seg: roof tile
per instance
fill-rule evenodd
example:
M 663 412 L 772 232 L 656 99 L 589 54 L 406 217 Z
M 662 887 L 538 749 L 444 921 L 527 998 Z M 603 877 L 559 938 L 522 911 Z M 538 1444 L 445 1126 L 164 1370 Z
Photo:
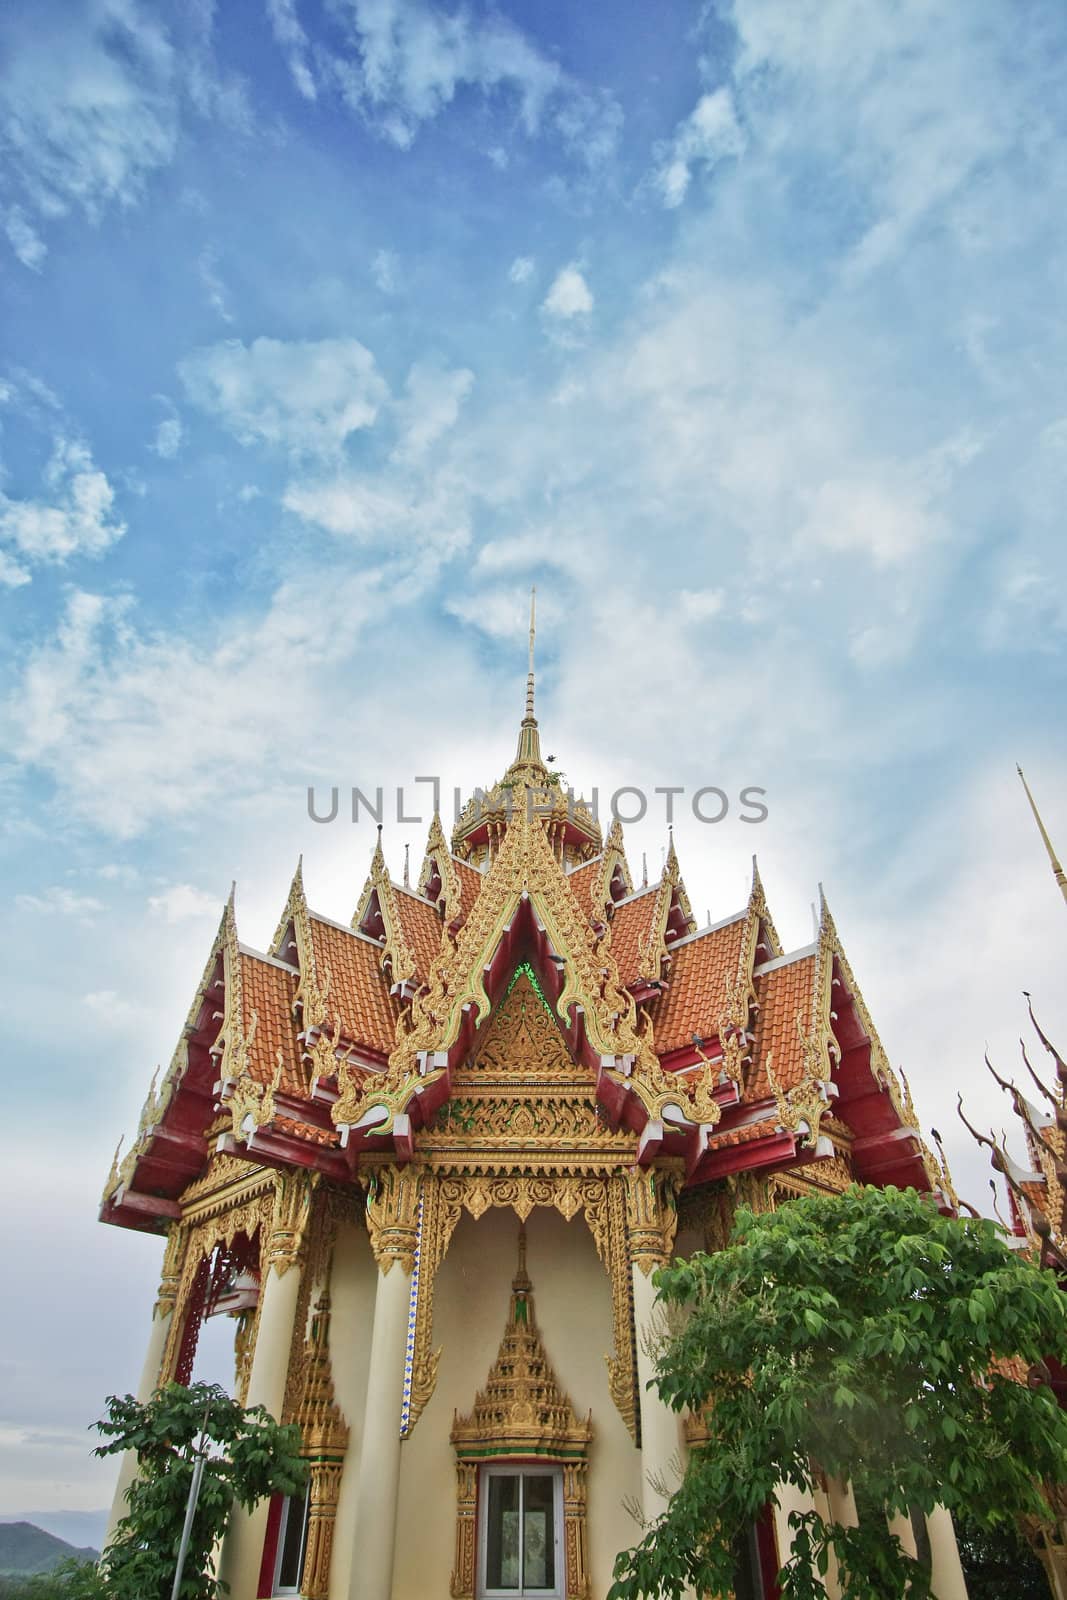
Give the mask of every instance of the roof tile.
M 640 960 L 640 946 L 649 929 L 657 902 L 658 885 L 641 892 L 634 898 L 618 903 L 611 922 L 611 950 L 618 969 L 621 982 L 625 985 L 633 983 L 637 977 Z
M 404 938 L 415 961 L 417 974 L 420 980 L 426 981 L 433 962 L 440 952 L 442 937 L 442 923 L 436 907 L 398 888 L 394 893 L 394 900 L 400 920 Z
M 381 950 L 373 941 L 311 915 L 309 919 L 319 984 L 324 987 L 328 971 L 330 980 L 327 1008 L 330 1017 L 339 1015 L 344 1035 L 355 1043 L 364 1045 L 381 1054 L 388 1055 L 394 1046 L 399 1004 L 389 993 L 388 982 L 380 967 Z
M 746 1098 L 750 1100 L 768 1096 L 772 1093 L 766 1070 L 767 1055 L 773 1054 L 773 1069 L 776 1081 L 783 1091 L 794 1087 L 804 1079 L 804 1054 L 797 1028 L 798 1015 L 805 1033 L 811 1031 L 814 1018 L 815 955 L 807 955 L 756 977 L 755 984 L 760 1007 L 756 1024 L 752 1071 L 746 1089 Z
M 603 906 L 594 907 L 592 898 L 603 863 L 603 858 L 598 856 L 567 874 L 567 882 L 583 913 L 590 922 L 603 920 Z
M 744 914 L 725 926 L 709 930 L 686 942 L 671 955 L 668 989 L 649 1003 L 648 1009 L 654 1026 L 655 1046 L 660 1055 L 690 1044 L 694 1034 L 706 1037 L 716 1033 L 719 1019 L 725 1007 L 727 984 L 737 973 L 747 920 Z
M 296 974 L 246 951 L 240 951 L 241 970 L 241 987 L 244 1013 L 243 1023 L 246 1039 L 251 1031 L 253 1010 L 256 1018 L 249 1063 L 249 1074 L 257 1082 L 268 1083 L 273 1080 L 280 1050 L 283 1063 L 280 1087 L 283 1092 L 304 1096 L 305 1082 L 292 1007 L 298 981 Z

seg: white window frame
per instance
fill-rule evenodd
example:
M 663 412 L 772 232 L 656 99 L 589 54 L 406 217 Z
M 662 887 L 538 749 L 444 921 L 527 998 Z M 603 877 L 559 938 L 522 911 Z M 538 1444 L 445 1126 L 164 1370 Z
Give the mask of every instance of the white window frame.
M 518 1465 L 485 1463 L 479 1471 L 478 1562 L 478 1600 L 523 1600 L 527 1597 L 538 1597 L 542 1600 L 565 1600 L 566 1591 L 565 1554 L 563 1535 L 563 1469 L 554 1462 L 532 1460 Z M 486 1579 L 488 1540 L 489 1480 L 494 1477 L 514 1476 L 521 1478 L 525 1475 L 551 1476 L 553 1480 L 553 1531 L 555 1584 L 550 1588 L 525 1587 L 521 1582 L 522 1566 L 522 1487 L 520 1482 L 520 1547 L 519 1562 L 520 1584 L 515 1588 L 503 1589 L 489 1588 Z
M 295 1496 L 283 1496 L 278 1526 L 273 1577 L 271 1592 L 273 1596 L 300 1596 L 304 1561 L 306 1554 L 309 1526 L 310 1482 L 301 1501 L 297 1502 Z M 289 1521 L 293 1513 L 295 1502 L 301 1506 L 302 1526 L 298 1562 L 298 1582 L 292 1586 L 281 1586 L 280 1577 Z

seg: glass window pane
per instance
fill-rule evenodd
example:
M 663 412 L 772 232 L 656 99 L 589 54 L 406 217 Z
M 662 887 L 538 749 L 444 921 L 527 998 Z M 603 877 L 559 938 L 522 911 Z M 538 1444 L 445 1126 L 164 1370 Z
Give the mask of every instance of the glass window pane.
M 282 1546 L 277 1583 L 279 1589 L 297 1589 L 301 1578 L 306 1500 L 306 1494 L 287 1498 L 284 1510 L 284 1525 L 282 1531 Z
M 556 1584 L 555 1571 L 555 1541 L 554 1530 L 555 1480 L 552 1474 L 523 1474 L 523 1585 L 532 1589 L 554 1589 Z
M 519 1497 L 520 1481 L 517 1475 L 494 1475 L 488 1478 L 487 1530 L 486 1547 L 486 1587 L 491 1590 L 519 1590 Z

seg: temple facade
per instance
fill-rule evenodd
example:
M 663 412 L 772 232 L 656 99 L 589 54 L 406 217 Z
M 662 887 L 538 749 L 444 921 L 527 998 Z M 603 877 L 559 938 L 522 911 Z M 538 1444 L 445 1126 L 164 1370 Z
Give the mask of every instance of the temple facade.
M 618 821 L 603 835 L 590 807 L 567 796 L 539 748 L 531 648 L 527 701 L 515 758 L 501 781 L 466 807 L 449 839 L 435 816 L 415 884 L 392 880 L 379 841 L 349 926 L 310 910 L 299 866 L 269 950 L 241 942 L 231 894 L 167 1073 L 150 1092 L 132 1148 L 114 1163 L 102 1198 L 103 1221 L 159 1234 L 164 1248 L 140 1397 L 168 1379 L 189 1380 L 204 1319 L 228 1314 L 234 1326 L 234 1393 L 300 1425 L 311 1476 L 307 1496 L 235 1514 L 219 1560 L 234 1600 L 293 1593 L 315 1600 L 433 1600 L 524 1595 L 603 1600 L 616 1557 L 660 1511 L 696 1430 L 648 1390 L 657 1328 L 652 1271 L 675 1254 L 722 1247 L 737 1203 L 770 1208 L 779 1198 L 861 1182 L 912 1186 L 953 1207 L 947 1170 L 923 1139 L 908 1087 L 888 1063 L 825 901 L 811 944 L 783 951 L 755 865 L 747 903 L 699 928 L 672 843 L 657 882 L 635 884 Z M 770 1596 L 785 1549 L 788 1498 L 738 1546 L 736 1597 Z M 940 1600 L 965 1597 L 950 1520 L 934 1515 L 928 1527 Z

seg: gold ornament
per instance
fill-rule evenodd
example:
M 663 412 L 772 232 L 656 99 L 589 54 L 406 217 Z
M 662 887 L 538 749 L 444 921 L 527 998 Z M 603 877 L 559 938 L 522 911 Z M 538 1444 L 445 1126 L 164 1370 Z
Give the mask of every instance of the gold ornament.
M 552 1371 L 536 1322 L 531 1281 L 526 1270 L 524 1229 L 520 1224 L 518 1269 L 513 1280 L 509 1314 L 498 1355 L 468 1417 L 456 1416 L 450 1435 L 457 1457 L 458 1494 L 456 1556 L 450 1593 L 455 1597 L 474 1597 L 474 1520 L 479 1462 L 513 1460 L 564 1463 L 564 1544 L 567 1555 L 566 1593 L 570 1600 L 586 1600 L 589 1590 L 585 1559 L 585 1532 L 587 1451 L 592 1435 L 591 1413 L 581 1423 Z

